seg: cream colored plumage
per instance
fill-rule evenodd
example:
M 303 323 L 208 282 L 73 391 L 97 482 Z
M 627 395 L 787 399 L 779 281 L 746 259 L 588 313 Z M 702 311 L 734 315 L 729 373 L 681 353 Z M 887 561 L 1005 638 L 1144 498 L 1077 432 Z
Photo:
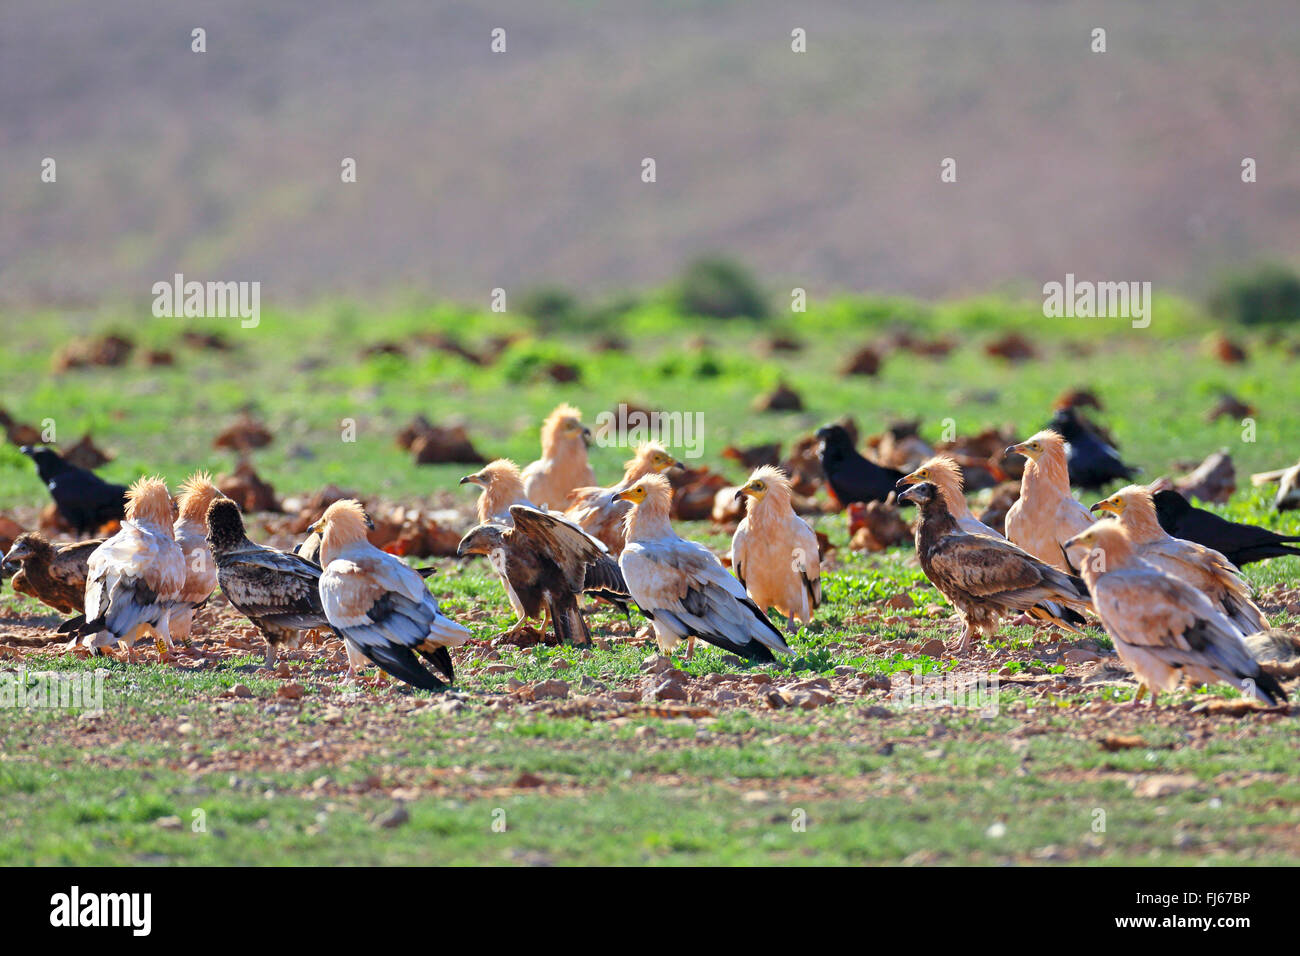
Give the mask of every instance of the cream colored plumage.
M 1063 438 L 1055 431 L 1045 430 L 1007 449 L 1007 453 L 1023 454 L 1028 460 L 1022 478 L 1020 498 L 1010 507 L 1005 520 L 1006 538 L 1044 562 L 1064 571 L 1071 570 L 1062 547 L 1063 543 L 1090 525 L 1093 520 L 1087 508 L 1073 497 L 1070 490 L 1067 459 Z
M 619 562 L 632 597 L 652 621 L 660 650 L 667 655 L 683 638 L 688 639 L 688 658 L 696 637 L 753 660 L 773 661 L 773 652 L 791 653 L 780 633 L 745 592 L 744 588 L 707 547 L 681 538 L 673 532 L 670 519 L 671 487 L 662 475 L 647 476 L 618 496 L 634 505 L 626 520 L 626 545 Z
M 732 569 L 754 602 L 762 609 L 774 608 L 789 621 L 792 633 L 796 622 L 807 624 L 822 601 L 818 540 L 811 527 L 792 509 L 789 477 L 778 468 L 764 465 L 757 468 L 736 494 L 736 498 L 749 497 L 747 512 L 733 536 Z
M 177 505 L 179 513 L 173 527 L 173 535 L 184 556 L 186 576 L 180 595 L 181 604 L 171 612 L 169 627 L 172 638 L 189 643 L 195 608 L 204 602 L 217 587 L 217 569 L 207 542 L 206 513 L 211 502 L 222 495 L 206 472 L 197 472 L 181 485 Z
M 581 411 L 567 404 L 561 404 L 546 418 L 541 430 L 542 457 L 525 467 L 521 474 L 526 498 L 538 507 L 562 512 L 569 504 L 569 495 L 574 489 L 596 485 L 596 477 L 588 461 L 587 448 L 591 433 L 581 421 Z
M 674 467 L 682 467 L 681 463 L 675 459 L 657 442 L 646 442 L 638 446 L 632 458 L 625 463 L 625 471 L 621 481 L 609 488 L 583 487 L 575 489 L 570 495 L 571 504 L 565 514 L 606 546 L 612 555 L 619 556 L 625 544 L 624 530 L 625 518 L 631 507 L 627 502 L 617 498 L 618 494 L 649 474 L 658 474 Z
M 1146 487 L 1130 485 L 1093 506 L 1093 511 L 1105 511 L 1115 515 L 1126 531 L 1137 555 L 1164 572 L 1179 578 L 1201 591 L 1247 635 L 1269 628 L 1268 619 L 1252 598 L 1251 588 L 1238 569 L 1222 554 L 1205 546 L 1169 535 L 1159 524 L 1151 491 Z
M 1186 582 L 1165 573 L 1139 556 L 1125 528 L 1112 518 L 1095 523 L 1069 541 L 1069 546 L 1087 549 L 1081 572 L 1092 594 L 1094 606 L 1122 661 L 1133 670 L 1141 685 L 1134 703 L 1149 689 L 1154 707 L 1158 693 L 1175 689 L 1185 677 L 1193 685 L 1226 682 L 1268 704 L 1287 699 L 1274 677 L 1263 671 L 1244 643 L 1244 635 L 1206 596 Z
M 319 585 L 323 610 L 329 623 L 344 636 L 352 677 L 364 657 L 389 673 L 415 686 L 433 690 L 446 684 L 419 663 L 414 652 L 428 659 L 449 681 L 455 678 L 448 648 L 463 645 L 470 635 L 468 629 L 442 614 L 420 575 L 396 557 L 369 544 L 365 514 L 359 502 L 350 499 L 333 503 L 310 530 L 321 533 L 320 562 L 323 570 Z
M 497 459 L 484 466 L 480 471 L 461 478 L 459 484 L 474 484 L 483 490 L 475 504 L 479 524 L 494 521 L 510 524 L 509 508 L 516 504 L 535 506 L 526 494 L 518 466 L 510 459 Z
M 185 557 L 173 537 L 171 497 L 162 478 L 142 478 L 129 486 L 122 528 L 97 548 L 89 557 L 85 601 L 85 623 L 79 631 L 88 647 L 99 648 L 116 642 L 132 658 L 134 643 L 149 630 L 160 640 L 159 653 L 164 654 L 163 644 L 170 646 L 169 618 L 185 582 Z

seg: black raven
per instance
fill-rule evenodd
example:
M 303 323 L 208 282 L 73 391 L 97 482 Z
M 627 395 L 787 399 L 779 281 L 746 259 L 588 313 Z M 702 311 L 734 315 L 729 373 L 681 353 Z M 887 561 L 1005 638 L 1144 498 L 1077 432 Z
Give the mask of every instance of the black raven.
M 1293 547 L 1288 543 L 1300 542 L 1300 536 L 1284 536 L 1265 528 L 1242 523 L 1234 523 L 1206 510 L 1195 508 L 1177 491 L 1163 490 L 1155 493 L 1154 500 L 1160 525 L 1170 535 L 1197 543 L 1220 552 L 1239 568 L 1249 563 L 1286 555 L 1300 555 L 1300 548 Z
M 820 440 L 820 460 L 823 471 L 836 499 L 845 506 L 854 502 L 884 501 L 904 474 L 899 471 L 875 464 L 857 452 L 847 431 L 843 426 L 832 424 L 819 429 L 815 436 Z
M 1057 410 L 1048 426 L 1066 439 L 1069 477 L 1071 485 L 1085 489 L 1098 490 L 1116 479 L 1131 480 L 1138 471 L 1123 462 L 1114 448 L 1101 439 L 1077 413 L 1072 407 Z
M 59 513 L 78 534 L 84 535 L 96 531 L 101 525 L 114 520 L 124 520 L 126 487 L 106 482 L 90 471 L 70 464 L 50 448 L 22 446 L 20 452 L 34 460 L 40 478 L 50 492 Z

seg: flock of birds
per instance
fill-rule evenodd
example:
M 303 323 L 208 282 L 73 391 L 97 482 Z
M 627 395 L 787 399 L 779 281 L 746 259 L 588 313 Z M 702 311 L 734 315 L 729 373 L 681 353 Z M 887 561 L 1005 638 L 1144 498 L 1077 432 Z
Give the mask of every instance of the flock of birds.
M 1226 682 L 1270 705 L 1287 700 L 1286 693 L 1251 653 L 1246 639 L 1269 627 L 1239 569 L 1245 563 L 1296 553 L 1298 540 L 1195 508 L 1179 494 L 1130 484 L 1088 509 L 1071 494 L 1071 483 L 1093 488 L 1134 475 L 1110 448 L 1087 431 L 1055 419 L 1051 427 L 1006 450 L 1026 458 L 1019 497 L 1006 516 L 1004 535 L 977 520 L 966 503 L 961 466 L 940 454 L 907 475 L 862 457 L 844 428 L 834 424 L 818 431 L 821 468 L 838 502 L 898 500 L 916 505 L 915 550 L 925 575 L 954 606 L 963 626 L 957 654 L 1016 615 L 1081 634 L 1094 614 L 1139 682 L 1138 699 L 1189 684 Z M 344 639 L 351 680 L 368 661 L 416 688 L 437 689 L 455 680 L 451 650 L 465 643 L 472 632 L 442 612 L 424 580 L 433 569 L 415 569 L 369 542 L 370 518 L 355 499 L 333 502 L 292 552 L 250 541 L 239 508 L 201 472 L 182 484 L 175 504 L 162 478 L 143 478 L 125 489 L 69 464 L 49 448 L 27 449 L 64 519 L 82 535 L 116 519 L 121 529 L 106 539 L 55 546 L 38 533 L 23 533 L 3 560 L 15 588 L 70 616 L 57 630 L 98 654 L 115 645 L 131 660 L 136 642 L 152 635 L 163 658 L 191 633 L 195 613 L 216 589 L 264 635 L 268 666 L 307 631 L 326 628 Z M 590 645 L 592 635 L 579 599 L 585 596 L 645 615 L 663 654 L 685 641 L 690 658 L 697 638 L 758 663 L 792 652 L 786 639 L 812 620 L 822 600 L 819 539 L 793 506 L 790 480 L 781 469 L 763 464 L 734 494 L 747 505 L 732 542 L 731 571 L 711 549 L 678 536 L 670 519 L 673 489 L 664 472 L 683 466 L 657 442 L 640 445 L 616 485 L 599 487 L 586 455 L 591 436 L 576 409 L 562 404 L 542 424 L 542 457 L 523 469 L 501 458 L 460 480 L 478 487 L 477 523 L 459 542 L 458 556 L 485 555 L 517 616 L 512 633 L 539 619 L 565 644 Z M 788 623 L 785 636 L 767 615 L 773 609 Z

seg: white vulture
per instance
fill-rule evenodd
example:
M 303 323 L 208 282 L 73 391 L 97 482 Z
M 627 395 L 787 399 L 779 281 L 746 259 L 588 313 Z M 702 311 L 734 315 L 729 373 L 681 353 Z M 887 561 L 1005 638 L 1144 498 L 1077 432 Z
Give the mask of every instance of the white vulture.
M 582 423 L 580 410 L 563 403 L 546 418 L 541 430 L 542 457 L 525 467 L 521 474 L 526 498 L 536 506 L 562 512 L 569 504 L 569 495 L 574 489 L 596 485 L 596 477 L 588 461 L 588 447 L 591 436 L 590 430 Z
M 1005 450 L 1007 454 L 1020 454 L 1028 458 L 1022 478 L 1020 498 L 1010 507 L 1005 519 L 1006 537 L 1025 551 L 1060 570 L 1069 572 L 1073 570 L 1063 547 L 1064 542 L 1091 524 L 1093 519 L 1087 508 L 1071 495 L 1064 439 L 1054 431 L 1044 430 Z
M 1138 555 L 1126 529 L 1113 519 L 1099 521 L 1070 540 L 1069 545 L 1088 549 L 1081 572 L 1093 596 L 1093 604 L 1122 661 L 1133 671 L 1140 684 L 1134 705 L 1148 689 L 1155 707 L 1159 691 L 1173 691 L 1185 677 L 1192 686 L 1223 681 L 1270 705 L 1288 699 L 1274 677 L 1263 670 L 1244 642 L 1244 635 L 1204 594 L 1184 581 L 1165 573 Z
M 570 493 L 571 504 L 565 514 L 594 537 L 601 541 L 616 558 L 620 554 L 625 544 L 624 531 L 625 517 L 631 505 L 617 497 L 618 493 L 630 487 L 641 478 L 650 474 L 659 474 L 671 468 L 683 468 L 682 463 L 674 458 L 658 442 L 646 442 L 638 445 L 632 458 L 625 463 L 625 470 L 622 480 L 612 487 L 580 487 Z
M 173 526 L 174 537 L 184 556 L 186 576 L 179 599 L 184 603 L 174 609 L 170 618 L 169 629 L 173 639 L 189 643 L 195 610 L 204 603 L 217 587 L 217 568 L 207 542 L 206 514 L 212 501 L 223 496 L 213 483 L 208 472 L 198 472 L 182 483 L 177 504 L 179 514 Z
M 632 597 L 652 622 L 660 650 L 667 655 L 684 638 L 688 639 L 688 659 L 697 637 L 745 658 L 758 661 L 773 661 L 773 653 L 791 653 L 780 632 L 746 593 L 743 585 L 725 569 L 716 556 L 705 546 L 682 539 L 672 531 L 670 516 L 672 490 L 665 477 L 651 474 L 618 495 L 634 505 L 626 519 L 626 545 L 619 562 Z
M 749 498 L 746 515 L 739 524 L 733 537 L 732 556 L 733 571 L 754 603 L 764 609 L 773 608 L 786 618 L 793 634 L 797 623 L 808 624 L 822 599 L 818 540 L 811 527 L 792 509 L 790 479 L 779 468 L 765 465 L 757 468 L 735 495 L 736 499 Z
M 1165 573 L 1181 579 L 1204 593 L 1246 635 L 1269 629 L 1267 618 L 1252 598 L 1251 586 L 1224 555 L 1205 546 L 1169 535 L 1159 524 L 1152 494 L 1148 488 L 1131 484 L 1093 506 L 1092 511 L 1104 511 L 1114 515 L 1126 531 L 1137 555 Z
M 471 632 L 440 612 L 422 577 L 398 558 L 371 545 L 367 538 L 366 516 L 358 501 L 349 499 L 333 503 L 309 530 L 321 534 L 320 564 L 323 569 L 319 585 L 322 607 L 330 624 L 345 637 L 351 678 L 364 657 L 403 681 L 423 689 L 437 689 L 447 685 L 419 662 L 415 651 L 435 666 L 449 682 L 455 677 L 448 648 L 463 645 Z
M 133 646 L 146 630 L 155 632 L 160 656 L 165 657 L 170 644 L 169 619 L 179 601 L 186 575 L 183 552 L 173 537 L 172 500 L 163 479 L 142 477 L 129 487 L 126 498 L 125 519 L 120 530 L 101 544 L 88 558 L 84 621 L 77 630 L 88 646 L 98 649 L 116 642 L 130 659 L 134 659 Z

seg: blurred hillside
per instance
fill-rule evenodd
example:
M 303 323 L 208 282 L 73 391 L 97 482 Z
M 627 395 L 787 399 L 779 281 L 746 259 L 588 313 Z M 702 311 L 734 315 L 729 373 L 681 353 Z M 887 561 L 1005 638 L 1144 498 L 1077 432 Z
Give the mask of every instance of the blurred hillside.
M 181 3 L 158 0 L 47 3 L 9 0 L 0 18 L 0 302 L 66 306 L 112 299 L 148 305 L 150 283 L 183 271 L 189 278 L 261 279 L 265 307 L 335 293 L 364 295 L 402 288 L 484 302 L 491 287 L 555 282 L 592 290 L 661 282 L 695 254 L 720 249 L 749 263 L 769 284 L 934 295 L 1035 287 L 1065 274 L 1145 280 L 1199 294 L 1215 271 L 1247 260 L 1300 258 L 1300 23 L 1294 0 L 1066 3 L 1007 0 L 789 5 L 761 0 L 643 0 L 614 4 L 557 0 L 474 3 L 434 0 Z M 958 158 L 958 184 L 939 184 L 939 161 Z M 357 158 L 359 183 L 339 183 L 340 159 Z M 1241 157 L 1258 159 L 1259 183 L 1240 183 Z M 1089 53 L 1089 31 L 1107 28 L 1109 53 Z M 58 185 L 38 181 L 43 156 L 58 160 Z M 790 53 L 791 28 L 807 29 L 809 53 Z M 508 53 L 489 53 L 489 31 L 508 30 Z M 190 53 L 192 27 L 207 29 L 208 53 Z M 640 182 L 643 156 L 657 159 L 658 183 Z

